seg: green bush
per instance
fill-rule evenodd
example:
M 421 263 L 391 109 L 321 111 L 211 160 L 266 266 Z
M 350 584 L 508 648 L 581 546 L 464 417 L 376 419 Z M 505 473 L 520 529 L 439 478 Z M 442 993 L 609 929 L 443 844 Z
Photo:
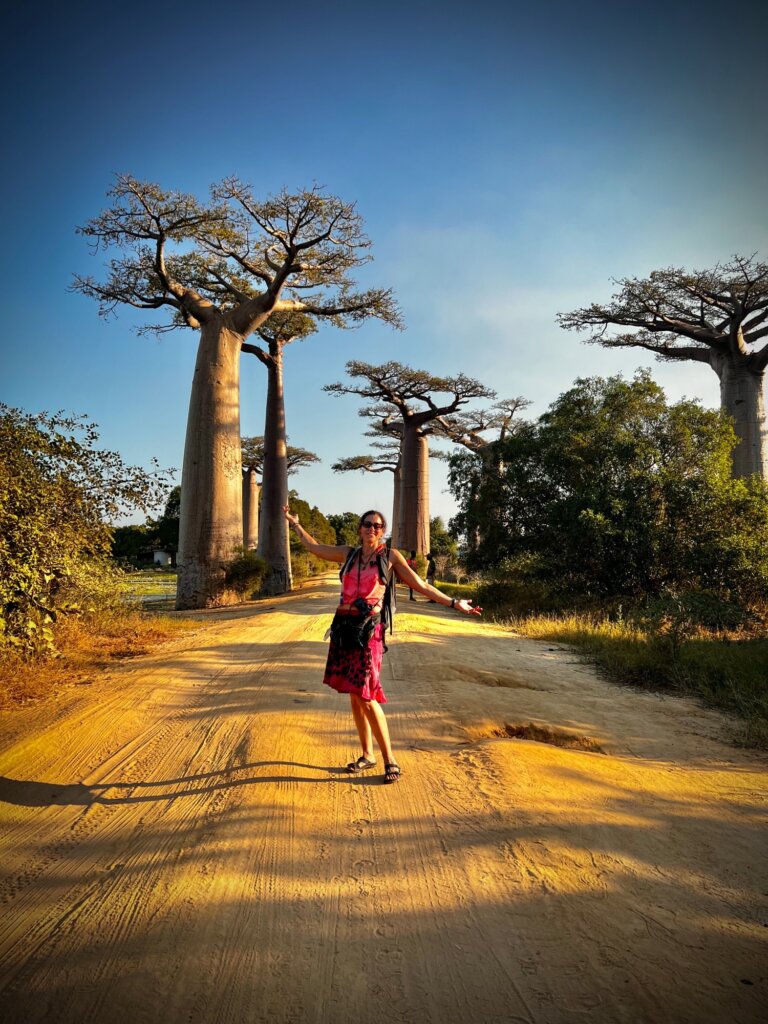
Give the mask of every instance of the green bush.
M 691 590 L 681 592 L 667 591 L 632 613 L 632 617 L 648 629 L 656 644 L 667 649 L 673 660 L 678 659 L 682 645 L 704 631 L 716 633 L 743 629 L 753 618 L 745 608 L 710 591 Z
M 244 598 L 258 596 L 270 571 L 268 564 L 251 549 L 237 548 L 234 556 L 227 567 L 225 579 L 227 585 L 234 590 Z
M 460 584 L 442 581 L 437 582 L 438 589 L 443 593 L 452 598 L 461 599 L 468 599 L 476 603 L 482 604 L 478 597 L 478 590 L 477 586 L 470 584 Z
M 299 497 L 295 490 L 291 490 L 289 495 L 290 507 L 298 515 L 302 525 L 316 541 L 323 544 L 334 545 L 338 543 L 336 529 L 330 520 L 323 515 L 317 507 L 310 507 L 308 503 Z M 289 534 L 291 570 L 294 581 L 299 581 L 324 572 L 337 565 L 314 557 L 306 551 L 293 530 Z M 347 528 L 350 524 L 350 520 L 345 520 Z
M 737 440 L 728 417 L 687 400 L 669 406 L 663 392 L 646 371 L 639 371 L 630 383 L 620 377 L 580 379 L 535 423 L 522 423 L 505 441 L 492 443 L 481 454 L 462 452 L 451 457 L 449 482 L 460 509 L 452 525 L 460 529 L 466 541 L 467 568 L 494 573 L 500 565 L 511 565 L 520 581 L 539 583 L 571 600 L 601 601 L 624 597 L 635 603 L 668 591 L 712 591 L 740 604 L 759 602 L 768 592 L 768 485 L 757 477 L 731 479 L 731 452 Z
M 79 417 L 33 415 L 0 404 L 0 653 L 31 659 L 55 652 L 53 624 L 59 614 L 77 614 L 116 593 L 120 573 L 108 560 L 111 538 L 110 521 L 132 509 L 148 510 L 158 504 L 168 485 L 160 474 L 125 465 L 117 453 L 96 449 L 98 434 L 94 425 Z

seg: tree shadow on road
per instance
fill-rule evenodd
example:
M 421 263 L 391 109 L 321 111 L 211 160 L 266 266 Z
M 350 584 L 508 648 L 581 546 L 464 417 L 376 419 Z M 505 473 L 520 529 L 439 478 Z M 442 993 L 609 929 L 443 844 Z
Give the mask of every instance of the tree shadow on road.
M 65 784 L 44 781 L 24 780 L 0 776 L 0 803 L 31 807 L 68 806 L 89 806 L 95 804 L 125 804 L 175 800 L 184 797 L 198 796 L 245 785 L 288 782 L 293 783 L 332 783 L 339 777 L 355 785 L 384 784 L 381 775 L 355 776 L 346 771 L 345 767 L 307 764 L 293 761 L 258 761 L 210 772 L 154 781 L 130 781 L 90 784 L 79 783 Z M 257 769 L 279 766 L 311 770 L 323 775 L 275 774 L 247 774 Z M 167 787 L 181 787 L 171 791 Z

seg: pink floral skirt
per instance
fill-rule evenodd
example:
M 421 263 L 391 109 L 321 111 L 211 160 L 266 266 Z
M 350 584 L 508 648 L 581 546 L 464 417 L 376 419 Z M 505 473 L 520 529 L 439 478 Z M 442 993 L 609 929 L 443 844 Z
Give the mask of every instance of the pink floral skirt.
M 363 650 L 344 650 L 331 642 L 329 649 L 323 682 L 340 693 L 354 693 L 366 701 L 374 700 L 381 704 L 387 703 L 387 699 L 380 684 L 380 674 L 384 648 L 384 626 L 379 622 L 367 647 Z

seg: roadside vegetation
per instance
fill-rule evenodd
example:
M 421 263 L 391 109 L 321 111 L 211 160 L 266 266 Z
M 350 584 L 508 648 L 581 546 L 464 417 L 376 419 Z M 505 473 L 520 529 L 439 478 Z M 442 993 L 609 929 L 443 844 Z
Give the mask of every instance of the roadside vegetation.
M 44 698 L 71 687 L 91 685 L 99 672 L 125 660 L 150 653 L 161 645 L 200 628 L 200 623 L 185 618 L 145 612 L 134 607 L 119 605 L 111 609 L 101 608 L 84 615 L 62 617 L 52 629 L 56 652 L 43 657 L 26 658 L 7 654 L 0 659 L 0 708 L 5 708 Z
M 582 652 L 613 680 L 626 685 L 696 697 L 707 705 L 737 716 L 740 720 L 733 731 L 739 744 L 768 749 L 768 637 L 764 621 L 753 625 L 751 630 L 714 630 L 694 625 L 681 636 L 672 620 L 655 629 L 651 624 L 583 614 L 537 615 L 510 620 L 510 625 L 527 637 L 571 645 Z
M 449 458 L 449 480 L 459 511 L 448 527 L 432 518 L 429 531 L 439 587 L 451 597 L 471 597 L 491 617 L 532 638 L 573 645 L 618 683 L 665 692 L 688 694 L 739 718 L 738 743 L 768 748 L 768 485 L 757 475 L 734 478 L 731 469 L 736 436 L 729 418 L 689 400 L 671 404 L 645 370 L 628 382 L 620 377 L 579 379 L 535 422 L 508 415 L 495 440 L 480 444 L 480 430 L 496 421 L 479 419 L 470 444 Z M 81 418 L 30 414 L 0 406 L 0 705 L 39 697 L 62 686 L 88 682 L 100 667 L 147 651 L 197 624 L 160 614 L 173 603 L 175 569 L 151 567 L 154 547 L 176 554 L 181 498 L 178 487 L 170 489 L 168 473 L 125 466 L 118 454 L 98 449 L 96 428 Z M 289 502 L 311 534 L 322 543 L 356 544 L 357 511 L 326 516 L 291 490 Z M 226 569 L 227 587 L 244 601 L 268 592 L 269 564 L 250 548 L 235 548 Z M 291 575 L 296 582 L 338 567 L 310 556 L 291 536 Z M 142 526 L 111 528 L 108 524 L 129 511 L 163 508 L 163 514 Z M 417 565 L 424 576 L 425 552 L 417 552 Z M 468 425 L 448 424 L 457 437 Z
M 33 415 L 5 406 L 0 407 L 0 706 L 40 697 L 64 685 L 87 681 L 94 670 L 119 658 L 146 652 L 155 644 L 191 626 L 176 620 L 148 616 L 124 601 L 127 574 L 111 557 L 112 531 L 107 523 L 130 510 L 152 510 L 168 492 L 168 473 L 126 466 L 117 453 L 97 448 L 98 432 L 84 417 L 45 414 Z
M 742 741 L 759 746 L 768 746 L 768 486 L 758 475 L 735 479 L 731 474 L 731 455 L 737 440 L 728 417 L 687 400 L 671 405 L 646 371 L 628 382 L 619 377 L 580 379 L 535 422 L 522 421 L 482 459 L 466 451 L 451 457 L 451 486 L 460 508 L 452 526 L 468 539 L 464 562 L 472 578 L 471 593 L 488 613 L 528 636 L 571 644 L 584 652 L 616 681 L 649 689 L 690 694 L 743 720 Z

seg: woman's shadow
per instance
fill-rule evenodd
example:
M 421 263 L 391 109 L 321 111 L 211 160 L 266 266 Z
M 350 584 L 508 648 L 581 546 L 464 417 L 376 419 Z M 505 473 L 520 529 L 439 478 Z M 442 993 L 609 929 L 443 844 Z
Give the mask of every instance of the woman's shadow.
M 0 803 L 31 807 L 111 805 L 169 800 L 199 795 L 246 785 L 282 782 L 329 783 L 341 776 L 356 784 L 374 782 L 375 778 L 353 776 L 342 767 L 322 766 L 286 761 L 261 761 L 211 772 L 150 782 L 130 781 L 86 785 L 82 783 L 65 784 L 17 779 L 0 776 Z M 244 772 L 267 766 L 288 766 L 308 769 L 323 775 L 263 774 L 242 776 Z M 169 791 L 163 789 L 170 786 L 183 787 Z

